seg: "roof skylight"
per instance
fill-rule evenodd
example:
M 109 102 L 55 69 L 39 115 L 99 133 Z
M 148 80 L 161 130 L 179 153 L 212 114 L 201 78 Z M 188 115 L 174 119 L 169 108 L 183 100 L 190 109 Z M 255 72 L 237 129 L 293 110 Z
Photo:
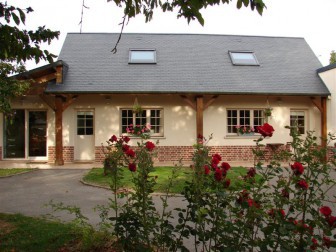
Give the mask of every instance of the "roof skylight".
M 254 52 L 248 51 L 229 51 L 229 54 L 233 65 L 259 65 L 259 63 Z
M 156 50 L 154 49 L 130 49 L 129 52 L 129 63 L 140 64 L 155 64 L 156 62 Z

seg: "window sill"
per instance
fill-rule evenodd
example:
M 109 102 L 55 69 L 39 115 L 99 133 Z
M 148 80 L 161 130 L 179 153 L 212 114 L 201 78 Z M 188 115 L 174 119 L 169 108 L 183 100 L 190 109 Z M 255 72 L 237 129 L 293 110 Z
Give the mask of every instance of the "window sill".
M 238 135 L 234 134 L 236 135 L 227 135 L 223 138 L 228 139 L 256 139 L 260 137 L 260 135 L 259 134 L 249 135 Z

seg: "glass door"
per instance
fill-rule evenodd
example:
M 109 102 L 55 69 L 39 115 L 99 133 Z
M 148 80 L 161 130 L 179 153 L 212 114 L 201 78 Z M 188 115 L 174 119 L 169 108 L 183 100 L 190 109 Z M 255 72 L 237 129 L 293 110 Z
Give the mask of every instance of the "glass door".
M 12 115 L 4 118 L 4 158 L 25 158 L 25 110 L 21 109 L 13 110 Z
M 29 131 L 28 138 L 29 145 L 28 148 L 29 152 L 29 157 L 45 157 L 47 154 L 46 148 L 47 144 L 47 140 L 46 136 L 47 130 L 47 112 L 45 111 L 29 111 L 29 122 L 28 127 Z

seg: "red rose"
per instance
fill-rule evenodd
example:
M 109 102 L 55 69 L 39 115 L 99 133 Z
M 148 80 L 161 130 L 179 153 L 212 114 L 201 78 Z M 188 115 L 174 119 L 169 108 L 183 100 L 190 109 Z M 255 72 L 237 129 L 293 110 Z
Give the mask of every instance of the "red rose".
M 264 125 L 256 127 L 256 131 L 262 135 L 264 137 L 271 137 L 273 135 L 274 129 L 272 126 L 267 123 L 264 124 Z
M 308 183 L 304 180 L 301 180 L 297 182 L 297 186 L 305 190 L 307 190 L 309 186 L 308 187 Z
M 319 209 L 319 210 L 322 215 L 326 216 L 326 217 L 331 215 L 332 211 L 330 207 L 326 206 L 324 206 Z
M 127 136 L 123 136 L 123 139 L 125 143 L 128 143 L 130 140 L 131 139 Z
M 210 169 L 208 165 L 204 165 L 204 174 L 207 175 L 210 173 Z
M 122 148 L 123 152 L 127 152 L 129 150 L 130 146 L 126 144 L 121 146 L 123 147 Z
M 152 151 L 155 147 L 155 144 L 149 141 L 147 143 L 146 141 L 145 147 L 146 147 L 148 151 Z
M 336 216 L 328 216 L 327 219 L 328 223 L 330 227 L 335 228 L 336 226 Z
M 318 243 L 316 239 L 314 238 L 312 238 L 312 245 L 309 247 L 313 250 L 316 250 Z
M 216 181 L 220 182 L 222 180 L 223 176 L 223 175 L 221 170 L 217 168 L 215 171 L 215 172 L 214 176 Z
M 230 164 L 229 164 L 226 162 L 222 162 L 221 166 L 223 170 L 227 171 L 231 168 Z
M 295 162 L 295 163 L 291 165 L 291 169 L 292 169 L 295 175 L 299 175 L 303 174 L 304 170 L 304 169 L 303 165 L 299 162 Z
M 135 172 L 136 170 L 136 164 L 134 163 L 130 163 L 128 167 L 131 172 Z
M 224 187 L 227 188 L 230 186 L 231 182 L 231 180 L 230 179 L 226 179 L 224 183 Z
M 249 197 L 249 192 L 246 190 L 241 191 L 239 194 L 239 198 L 238 196 L 237 202 L 241 204 L 246 201 L 247 201 L 247 200 Z
M 113 142 L 117 142 L 118 139 L 117 138 L 114 134 L 109 140 L 109 141 L 113 143 Z
M 289 199 L 289 194 L 288 190 L 284 189 L 281 191 L 281 195 L 285 198 Z
M 220 161 L 222 160 L 222 159 L 220 155 L 216 153 L 217 154 L 212 155 L 213 160 L 215 158 Z
M 218 165 L 220 161 L 221 160 L 216 157 L 212 157 L 212 164 L 217 165 Z
M 248 206 L 251 207 L 260 208 L 260 204 L 259 204 L 252 199 L 248 198 L 250 199 L 247 199 Z
M 256 169 L 252 167 L 251 167 L 247 173 L 248 177 L 255 177 L 256 173 Z
M 135 152 L 131 149 L 128 149 L 125 153 L 126 155 L 132 158 L 136 157 L 135 156 Z
M 323 240 L 323 244 L 328 248 L 330 248 L 331 244 L 331 239 L 329 237 L 325 237 L 324 235 Z

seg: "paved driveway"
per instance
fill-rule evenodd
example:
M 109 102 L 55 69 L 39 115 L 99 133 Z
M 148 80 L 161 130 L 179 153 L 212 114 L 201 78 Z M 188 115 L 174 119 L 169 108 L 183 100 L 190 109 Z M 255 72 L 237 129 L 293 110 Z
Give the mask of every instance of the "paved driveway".
M 53 169 L 49 170 L 39 170 L 28 173 L 0 179 L 0 212 L 7 213 L 21 213 L 30 216 L 37 216 L 52 213 L 51 207 L 44 206 L 52 200 L 55 202 L 62 202 L 66 205 L 74 205 L 80 207 L 83 214 L 89 218 L 92 224 L 96 224 L 100 221 L 99 214 L 93 210 L 95 206 L 108 204 L 108 198 L 112 196 L 111 191 L 104 189 L 84 185 L 79 181 L 88 170 L 72 169 Z M 181 197 L 175 197 L 170 199 L 170 206 L 174 207 L 184 205 Z M 64 220 L 69 220 L 70 216 L 64 213 L 59 212 L 55 215 Z M 159 209 L 160 201 L 159 197 L 154 197 Z

